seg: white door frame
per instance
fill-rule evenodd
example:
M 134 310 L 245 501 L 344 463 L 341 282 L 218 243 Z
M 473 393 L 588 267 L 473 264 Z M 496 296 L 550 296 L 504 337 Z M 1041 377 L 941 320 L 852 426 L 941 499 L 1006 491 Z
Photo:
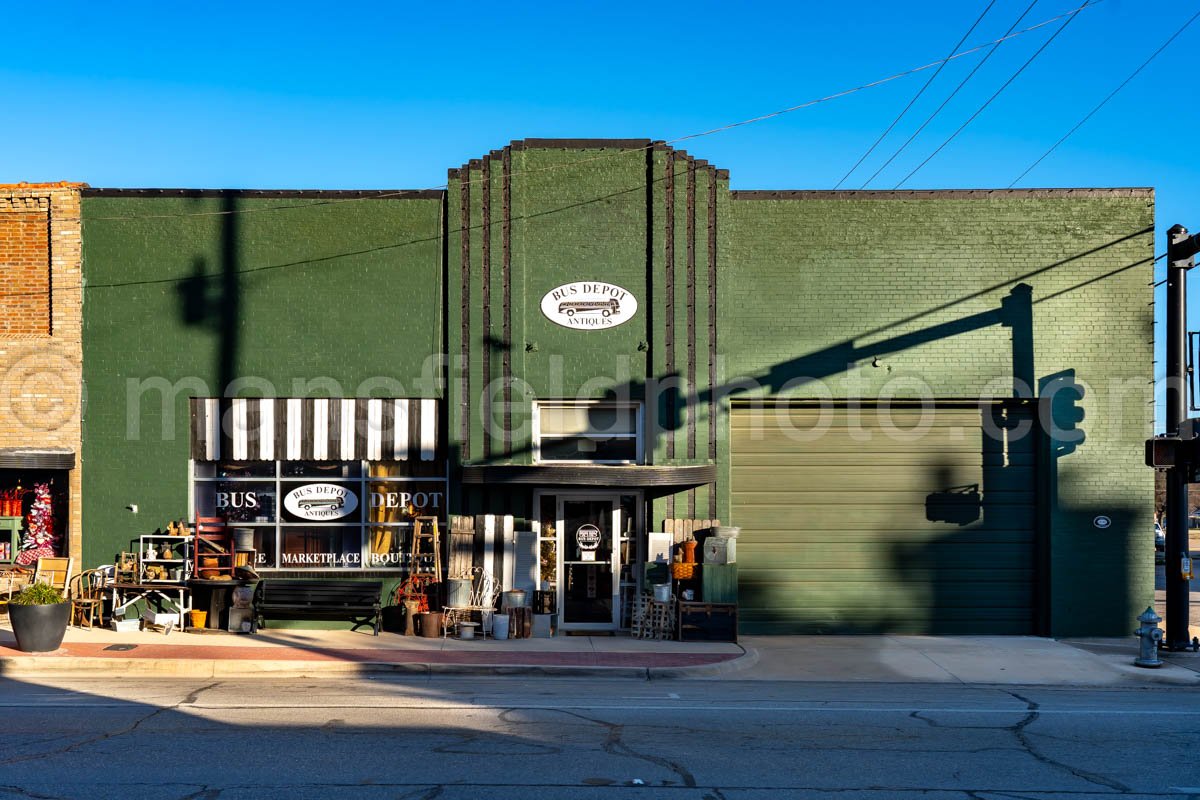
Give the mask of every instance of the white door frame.
M 641 517 L 644 512 L 644 502 L 641 490 L 585 490 L 577 489 L 559 490 L 548 487 L 534 491 L 534 508 L 540 509 L 542 496 L 550 495 L 555 496 L 556 562 L 556 607 L 558 611 L 558 629 L 565 631 L 613 631 L 621 629 L 621 539 L 623 527 L 621 500 L 622 495 L 635 497 L 634 518 L 629 546 L 630 562 L 636 565 L 641 549 Z M 566 534 L 563 523 L 563 501 L 592 501 L 609 500 L 611 504 L 610 531 L 612 553 L 610 567 L 612 571 L 612 620 L 606 623 L 565 623 L 565 597 L 566 575 L 565 570 Z

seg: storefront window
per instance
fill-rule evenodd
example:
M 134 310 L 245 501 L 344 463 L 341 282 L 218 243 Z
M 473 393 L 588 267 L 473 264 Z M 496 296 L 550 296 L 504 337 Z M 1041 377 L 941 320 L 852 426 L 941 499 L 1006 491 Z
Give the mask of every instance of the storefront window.
M 230 523 L 274 523 L 276 519 L 276 482 L 213 480 L 197 484 L 194 497 L 196 516 L 219 517 Z
M 549 590 L 557 583 L 557 510 L 556 497 L 552 495 L 543 495 L 541 499 L 539 526 L 539 574 L 540 586 L 542 590 Z
M 273 567 L 277 566 L 277 539 L 275 526 L 265 527 L 256 526 L 252 528 L 254 549 L 253 556 L 253 565 L 256 569 Z M 236 565 L 240 566 L 249 564 L 250 557 L 241 558 L 243 554 L 239 553 Z
M 0 567 L 15 563 L 22 566 L 33 566 L 39 558 L 65 555 L 68 549 L 68 472 L 60 470 L 5 470 L 0 470 Z
M 216 469 L 217 477 L 228 478 L 275 478 L 275 464 L 268 462 L 236 462 L 218 464 Z
M 362 473 L 361 462 L 318 462 L 296 461 L 294 462 L 282 462 L 282 476 L 289 479 L 294 478 L 310 478 L 333 479 L 358 478 Z
M 367 564 L 368 568 L 401 569 L 408 569 L 410 561 L 412 527 L 408 524 L 403 525 L 374 526 L 369 529 L 369 541 L 367 555 Z
M 547 401 L 536 404 L 534 417 L 535 427 L 535 459 L 541 462 L 581 462 L 585 463 L 636 464 L 642 461 L 641 405 L 635 403 L 591 402 L 561 402 Z
M 361 528 L 354 526 L 329 526 L 323 527 L 285 526 L 282 535 L 282 548 L 279 561 L 280 568 L 316 568 L 325 569 L 348 568 L 360 568 L 362 564 Z
M 413 523 L 427 524 L 432 517 L 445 531 L 447 486 L 443 468 L 438 475 L 430 464 L 347 462 L 259 462 L 233 463 L 193 462 L 193 516 L 216 517 L 253 532 L 255 545 L 254 564 L 261 569 L 374 569 L 407 570 Z

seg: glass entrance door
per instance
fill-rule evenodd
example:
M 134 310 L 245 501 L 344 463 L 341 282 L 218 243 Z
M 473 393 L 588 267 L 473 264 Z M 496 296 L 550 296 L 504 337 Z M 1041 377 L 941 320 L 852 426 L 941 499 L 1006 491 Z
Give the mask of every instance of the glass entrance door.
M 580 496 L 560 495 L 557 502 L 559 541 L 558 551 L 562 560 L 558 575 L 558 607 L 560 611 L 560 627 L 566 630 L 611 630 L 619 627 L 620 601 L 621 550 L 617 538 L 623 529 L 621 518 L 622 506 L 618 495 L 602 495 Z

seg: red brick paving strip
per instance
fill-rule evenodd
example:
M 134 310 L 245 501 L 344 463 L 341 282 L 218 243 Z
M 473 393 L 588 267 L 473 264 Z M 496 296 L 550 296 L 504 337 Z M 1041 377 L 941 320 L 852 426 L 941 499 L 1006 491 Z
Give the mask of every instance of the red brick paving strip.
M 361 649 L 284 648 L 270 647 L 230 647 L 162 644 L 140 644 L 131 650 L 113 651 L 98 643 L 69 643 L 53 653 L 31 654 L 0 645 L 0 657 L 40 655 L 44 657 L 77 657 L 119 659 L 197 659 L 243 661 L 335 661 L 355 663 L 504 665 L 517 666 L 647 667 L 652 668 L 698 666 L 733 660 L 741 654 L 677 653 L 555 653 L 487 652 L 405 651 Z

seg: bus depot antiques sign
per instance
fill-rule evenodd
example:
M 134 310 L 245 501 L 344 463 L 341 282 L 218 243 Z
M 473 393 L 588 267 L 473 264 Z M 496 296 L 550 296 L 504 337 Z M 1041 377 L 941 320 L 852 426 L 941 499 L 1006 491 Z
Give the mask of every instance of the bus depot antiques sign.
M 581 330 L 592 330 L 616 327 L 632 319 L 639 307 L 635 297 L 626 290 L 613 284 L 596 281 L 580 281 L 559 286 L 544 295 L 539 306 L 545 318 L 563 327 Z
M 577 544 L 580 550 L 580 561 L 595 561 L 602 535 L 600 529 L 592 524 L 584 524 L 578 528 L 575 535 Z
M 315 521 L 329 521 L 343 518 L 355 511 L 358 506 L 358 496 L 345 486 L 325 483 L 314 483 L 297 487 L 285 495 L 283 502 L 285 509 L 294 516 L 301 519 Z

